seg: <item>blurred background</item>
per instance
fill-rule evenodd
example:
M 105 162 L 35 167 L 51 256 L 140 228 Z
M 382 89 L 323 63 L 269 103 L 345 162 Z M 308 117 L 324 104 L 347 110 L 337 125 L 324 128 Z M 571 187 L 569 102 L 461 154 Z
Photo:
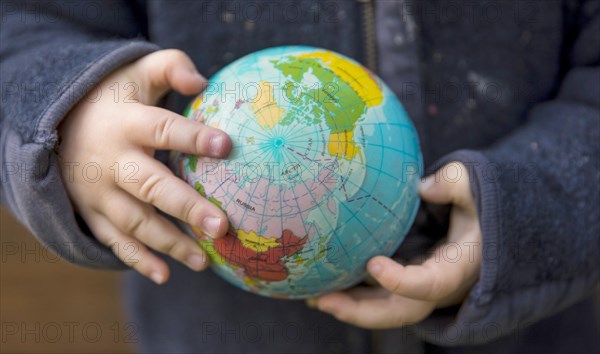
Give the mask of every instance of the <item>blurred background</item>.
M 136 325 L 127 321 L 123 315 L 119 294 L 119 272 L 113 272 L 93 270 L 75 266 L 59 259 L 40 245 L 26 229 L 22 226 L 4 209 L 0 207 L 0 324 L 1 328 L 0 353 L 133 353 L 136 337 Z

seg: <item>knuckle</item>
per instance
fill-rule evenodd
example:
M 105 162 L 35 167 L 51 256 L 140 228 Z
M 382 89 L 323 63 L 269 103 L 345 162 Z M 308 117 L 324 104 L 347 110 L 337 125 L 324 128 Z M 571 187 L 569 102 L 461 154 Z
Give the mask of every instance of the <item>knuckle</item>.
M 123 230 L 127 235 L 131 235 L 138 234 L 143 230 L 146 224 L 149 217 L 148 213 L 140 211 L 141 212 L 135 212 L 131 214 L 124 225 Z
M 437 300 L 443 298 L 445 294 L 444 295 L 445 291 L 446 288 L 445 283 L 440 277 L 436 276 L 430 284 L 427 291 L 425 295 L 426 295 L 425 298 L 431 300 Z
M 172 240 L 169 244 L 165 252 L 167 254 L 171 257 L 183 263 L 187 263 L 187 257 L 190 253 L 190 244 L 188 244 L 187 240 L 180 238 L 182 237 L 177 237 Z
M 188 60 L 188 56 L 184 51 L 177 49 L 169 49 L 165 50 L 165 55 L 167 55 L 171 60 L 176 61 Z
M 139 189 L 139 195 L 142 201 L 147 203 L 154 204 L 159 197 L 164 194 L 165 186 L 166 182 L 164 177 L 159 175 L 152 174 L 142 180 Z
M 193 199 L 189 199 L 183 203 L 181 213 L 183 220 L 189 223 L 193 223 L 200 220 L 202 216 L 203 211 L 199 203 Z
M 401 293 L 403 289 L 402 284 L 402 280 L 399 279 L 393 280 L 390 279 L 390 283 L 392 284 L 389 288 L 389 290 L 393 293 L 397 294 L 401 294 Z
M 170 142 L 170 138 L 176 124 L 176 121 L 174 117 L 165 117 L 157 121 L 154 131 L 155 131 L 155 141 L 161 146 L 169 146 Z
M 208 149 L 206 148 L 209 143 L 208 136 L 209 138 L 208 131 L 205 126 L 200 126 L 196 128 L 196 129 L 193 137 L 196 151 L 199 153 L 205 152 Z
M 183 51 L 178 49 L 166 49 L 168 50 L 164 50 L 163 54 L 165 57 L 167 63 L 179 65 L 179 64 L 187 62 L 191 62 L 191 60 L 187 54 Z
M 404 290 L 403 283 L 403 279 L 398 276 L 398 272 L 392 270 L 391 271 L 385 267 L 379 277 L 379 283 L 385 288 L 389 291 L 396 294 L 400 294 Z
M 176 237 L 170 237 L 166 239 L 164 244 L 163 244 L 159 250 L 160 251 L 173 257 L 174 258 L 179 258 L 176 256 L 180 253 L 178 252 L 179 246 L 178 248 L 179 243 Z

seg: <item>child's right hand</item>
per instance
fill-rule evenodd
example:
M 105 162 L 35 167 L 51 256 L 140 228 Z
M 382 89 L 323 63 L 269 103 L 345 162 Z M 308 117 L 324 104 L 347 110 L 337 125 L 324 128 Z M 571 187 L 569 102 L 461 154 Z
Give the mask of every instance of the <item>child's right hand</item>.
M 185 95 L 196 95 L 204 89 L 206 81 L 197 71 L 188 56 L 178 50 L 162 50 L 146 56 L 114 72 L 101 83 L 67 115 L 59 127 L 61 142 L 59 149 L 63 179 L 72 202 L 99 241 L 110 247 L 122 261 L 159 284 L 168 280 L 169 272 L 166 263 L 150 251 L 147 247 L 169 255 L 195 270 L 205 269 L 209 259 L 196 242 L 184 234 L 173 224 L 158 214 L 154 207 L 199 228 L 212 238 L 224 235 L 228 228 L 227 218 L 220 209 L 202 197 L 184 181 L 174 176 L 168 168 L 153 157 L 155 149 L 165 149 L 220 158 L 227 157 L 231 148 L 231 140 L 224 132 L 189 120 L 168 110 L 152 106 L 171 88 Z

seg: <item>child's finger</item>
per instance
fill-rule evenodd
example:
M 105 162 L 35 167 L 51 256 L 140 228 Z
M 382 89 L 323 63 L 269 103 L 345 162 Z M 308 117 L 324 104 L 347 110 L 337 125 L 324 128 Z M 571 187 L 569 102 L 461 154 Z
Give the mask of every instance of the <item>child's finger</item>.
M 192 95 L 200 93 L 206 86 L 207 81 L 203 76 L 198 73 L 196 68 L 189 56 L 180 50 L 172 49 L 168 49 L 155 52 L 144 57 L 135 63 L 134 67 L 140 77 L 143 78 L 140 90 L 140 95 L 142 103 L 149 104 L 155 104 L 161 96 L 171 89 L 173 89 L 185 95 Z
M 156 212 L 152 207 L 137 200 L 132 196 L 120 190 L 116 191 L 106 198 L 107 200 L 100 209 L 112 223 L 127 235 L 132 236 L 154 250 L 164 253 L 186 265 L 193 270 L 198 271 L 205 269 L 208 264 L 208 257 L 195 241 L 183 233 L 174 225 Z
M 469 270 L 472 265 L 468 262 L 473 262 L 466 250 L 462 250 L 460 255 L 455 255 L 457 245 L 451 249 L 446 243 L 437 248 L 434 254 L 421 265 L 410 265 L 404 266 L 387 257 L 379 256 L 372 258 L 368 263 L 367 268 L 370 274 L 378 281 L 381 286 L 394 293 L 409 298 L 430 301 L 436 301 L 446 298 L 457 291 L 472 274 Z
M 230 152 L 232 144 L 229 136 L 219 129 L 206 126 L 200 123 L 188 120 L 181 116 L 163 108 L 153 107 L 142 107 L 142 114 L 129 115 L 123 118 L 124 126 L 128 139 L 133 143 L 139 146 L 168 150 L 174 150 L 192 154 L 220 158 L 226 157 Z
M 117 181 L 117 185 L 138 199 L 146 203 L 152 204 L 166 213 L 199 228 L 207 235 L 214 238 L 223 236 L 229 227 L 227 219 L 221 209 L 204 198 L 184 181 L 174 176 L 167 166 L 148 156 L 142 151 L 132 150 L 119 159 L 119 166 L 125 166 L 127 162 L 134 162 L 135 171 Z
M 368 271 L 378 282 L 384 288 L 393 293 L 415 299 L 428 300 L 433 301 L 441 293 L 445 293 L 444 289 L 434 286 L 438 281 L 436 275 L 432 270 L 421 265 L 410 265 L 404 266 L 387 257 L 382 256 L 378 256 L 373 258 L 368 262 L 367 267 Z
M 322 296 L 316 300 L 318 309 L 324 312 L 331 314 L 339 320 L 361 327 L 371 329 L 381 329 L 392 328 L 415 323 L 421 320 L 431 313 L 434 307 L 433 303 L 405 298 L 391 294 L 384 289 L 380 288 L 357 288 L 344 292 L 337 292 Z
M 95 236 L 101 243 L 110 248 L 117 257 L 124 263 L 158 284 L 162 284 L 167 281 L 169 274 L 169 269 L 165 262 L 158 257 L 149 250 L 140 242 L 128 236 L 122 232 L 103 216 L 95 213 L 87 213 L 87 215 L 83 215 L 86 222 Z

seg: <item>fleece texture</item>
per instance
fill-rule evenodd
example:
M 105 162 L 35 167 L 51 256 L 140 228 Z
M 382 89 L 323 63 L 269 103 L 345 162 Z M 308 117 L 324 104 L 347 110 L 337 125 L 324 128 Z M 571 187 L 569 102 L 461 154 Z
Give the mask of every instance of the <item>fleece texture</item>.
M 575 307 L 570 306 L 589 297 L 599 281 L 600 189 L 600 2 L 594 0 L 498 1 L 375 1 L 378 72 L 404 103 L 418 130 L 428 173 L 453 160 L 467 165 L 482 229 L 484 260 L 479 280 L 461 306 L 437 311 L 409 331 L 431 344 L 409 342 L 406 330 L 370 332 L 345 325 L 296 303 L 262 299 L 235 289 L 209 273 L 196 274 L 172 263 L 173 280 L 160 288 L 130 271 L 125 284 L 129 315 L 139 325 L 140 349 L 146 352 L 186 351 L 233 352 L 346 352 L 422 350 L 441 352 L 452 350 L 436 346 L 486 345 L 477 348 L 491 352 L 495 348 L 518 350 L 528 332 L 522 328 L 553 328 L 574 318 L 589 321 L 590 300 Z M 120 269 L 125 266 L 96 240 L 72 209 L 61 180 L 55 146 L 59 140 L 55 129 L 70 109 L 110 72 L 160 48 L 179 48 L 189 54 L 202 74 L 208 77 L 236 58 L 257 50 L 278 45 L 311 45 L 334 50 L 363 62 L 365 58 L 365 1 L 96 1 L 91 12 L 89 2 L 63 1 L 35 2 L 3 1 L 0 37 L 1 110 L 0 159 L 2 166 L 1 201 L 41 242 L 69 261 L 90 267 Z M 396 256 L 405 260 L 421 257 L 446 235 L 448 208 L 423 204 L 414 226 Z M 583 350 L 596 343 L 592 330 L 574 333 L 574 345 Z M 163 101 L 166 107 L 180 113 L 189 99 L 173 93 Z M 560 352 L 560 336 L 551 336 L 538 346 L 545 353 Z M 266 334 L 273 325 L 277 339 L 264 335 L 257 338 L 243 334 L 257 326 Z M 290 326 L 296 326 L 301 336 L 291 337 Z M 516 334 L 509 347 L 501 341 Z M 569 307 L 556 317 L 541 321 Z M 598 328 L 595 322 L 585 328 Z

